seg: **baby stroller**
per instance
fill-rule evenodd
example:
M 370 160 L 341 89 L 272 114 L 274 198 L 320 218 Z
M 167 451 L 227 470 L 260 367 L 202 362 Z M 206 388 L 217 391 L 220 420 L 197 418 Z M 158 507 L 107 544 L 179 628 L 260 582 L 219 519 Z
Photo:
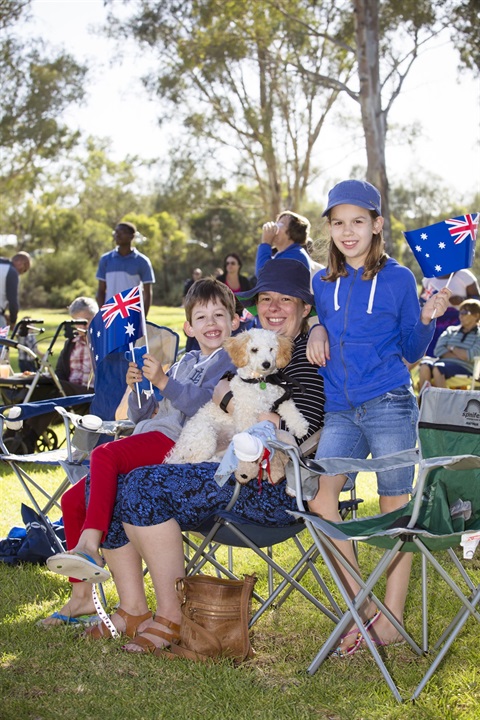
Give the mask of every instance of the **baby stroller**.
M 6 408 L 25 403 L 78 394 L 78 389 L 59 379 L 51 362 L 54 346 L 62 331 L 65 338 L 72 337 L 79 332 L 76 327 L 87 324 L 87 320 L 66 320 L 58 325 L 43 355 L 39 354 L 36 342 L 36 335 L 42 331 L 43 320 L 24 318 L 15 326 L 11 338 L 0 337 L 0 356 L 2 360 L 2 368 L 0 380 L 1 411 Z M 20 430 L 7 429 L 4 436 L 4 441 L 10 452 L 20 454 L 56 449 L 59 445 L 59 440 L 53 426 L 61 424 L 61 419 L 56 412 L 23 422 Z M 7 353 L 12 351 L 18 352 L 19 372 L 14 372 L 6 359 Z

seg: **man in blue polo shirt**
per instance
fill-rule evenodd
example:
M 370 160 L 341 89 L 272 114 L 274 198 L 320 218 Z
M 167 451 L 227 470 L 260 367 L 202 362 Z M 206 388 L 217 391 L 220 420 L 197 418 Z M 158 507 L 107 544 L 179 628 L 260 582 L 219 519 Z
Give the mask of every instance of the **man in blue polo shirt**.
M 115 227 L 114 238 L 116 245 L 115 249 L 101 256 L 96 276 L 98 282 L 97 301 L 100 308 L 106 300 L 123 291 L 138 285 L 143 282 L 145 316 L 147 315 L 152 299 L 152 286 L 155 281 L 153 269 L 149 258 L 132 247 L 133 240 L 136 232 L 135 224 L 128 222 L 121 222 Z

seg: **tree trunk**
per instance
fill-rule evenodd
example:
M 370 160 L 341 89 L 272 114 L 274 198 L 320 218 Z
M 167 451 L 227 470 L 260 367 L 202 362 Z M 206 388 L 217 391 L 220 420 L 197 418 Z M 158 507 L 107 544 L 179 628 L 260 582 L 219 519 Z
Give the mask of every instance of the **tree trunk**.
M 359 94 L 363 127 L 365 134 L 367 161 L 367 180 L 376 186 L 380 191 L 382 198 L 382 214 L 385 218 L 384 233 L 387 253 L 391 254 L 393 249 L 389 204 L 389 192 L 386 168 L 385 146 L 386 140 L 386 118 L 385 113 L 382 109 L 379 64 L 379 0 L 354 0 L 358 68 L 360 87 Z

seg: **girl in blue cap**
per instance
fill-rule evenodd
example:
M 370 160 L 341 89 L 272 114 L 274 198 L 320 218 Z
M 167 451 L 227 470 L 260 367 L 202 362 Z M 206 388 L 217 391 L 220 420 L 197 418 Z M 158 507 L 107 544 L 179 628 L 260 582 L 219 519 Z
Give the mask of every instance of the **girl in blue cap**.
M 434 317 L 442 316 L 448 305 L 449 291 L 445 289 L 433 296 L 420 308 L 415 278 L 410 270 L 401 266 L 384 252 L 380 192 L 370 183 L 354 180 L 338 183 L 329 193 L 327 207 L 323 214 L 327 217 L 331 235 L 327 268 L 314 276 L 313 289 L 319 324 L 311 330 L 307 350 L 308 360 L 321 366 L 319 372 L 325 383 L 325 424 L 315 458 L 336 457 L 366 458 L 369 454 L 376 457 L 415 447 L 418 409 L 405 360 L 411 363 L 422 357 L 435 329 Z M 415 470 L 410 468 L 377 473 L 377 484 L 381 513 L 389 512 L 408 502 Z M 402 624 L 411 563 L 411 554 L 405 554 L 388 570 L 385 604 Z M 348 477 L 321 475 L 317 494 L 309 500 L 309 509 L 330 521 L 339 521 L 338 498 Z M 378 645 L 387 645 L 400 640 L 397 630 L 373 603 L 366 602 L 360 613 L 365 621 L 363 633 L 367 632 Z M 354 627 L 334 653 L 340 656 L 350 655 L 363 645 L 362 634 Z M 353 566 L 357 567 L 352 544 L 339 541 L 338 547 Z M 348 573 L 342 573 L 345 585 L 353 598 L 360 588 Z

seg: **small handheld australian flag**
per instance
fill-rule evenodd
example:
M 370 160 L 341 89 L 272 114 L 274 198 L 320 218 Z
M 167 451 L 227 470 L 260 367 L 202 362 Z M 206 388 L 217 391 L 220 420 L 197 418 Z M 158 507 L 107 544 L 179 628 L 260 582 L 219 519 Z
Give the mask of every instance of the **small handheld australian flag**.
M 442 221 L 420 229 L 404 232 L 407 242 L 415 256 L 425 277 L 437 277 L 449 274 L 473 265 L 479 218 L 479 213 L 471 213 Z

